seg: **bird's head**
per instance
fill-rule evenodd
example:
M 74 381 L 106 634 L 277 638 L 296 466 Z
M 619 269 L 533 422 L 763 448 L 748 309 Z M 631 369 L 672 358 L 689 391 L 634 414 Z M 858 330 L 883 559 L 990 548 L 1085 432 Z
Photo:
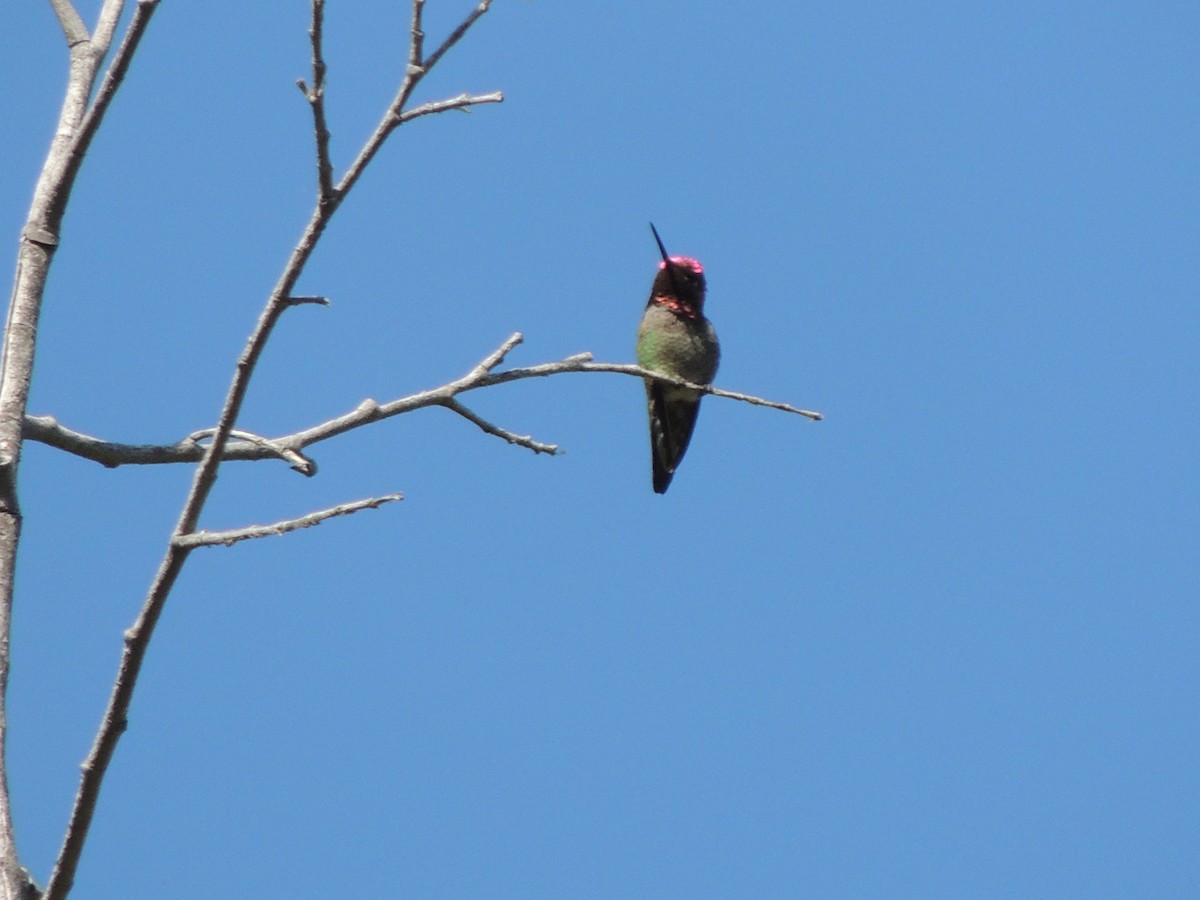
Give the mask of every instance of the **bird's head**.
M 702 311 L 706 289 L 706 283 L 703 265 L 697 260 L 690 257 L 669 255 L 652 222 L 651 227 L 662 257 L 652 288 L 651 302 L 660 297 L 674 299 L 685 307 L 698 313 Z

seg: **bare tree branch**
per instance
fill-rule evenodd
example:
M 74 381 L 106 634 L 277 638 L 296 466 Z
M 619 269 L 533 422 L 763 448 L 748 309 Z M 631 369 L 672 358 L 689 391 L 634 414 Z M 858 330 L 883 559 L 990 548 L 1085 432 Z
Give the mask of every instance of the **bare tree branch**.
M 522 332 L 513 332 L 498 348 L 483 359 L 470 373 L 470 377 L 479 377 L 492 371 L 506 359 L 509 353 L 523 342 L 524 338 Z
M 194 547 L 178 542 L 195 532 L 199 517 L 211 492 L 259 359 L 282 313 L 295 303 L 294 287 L 336 210 L 391 132 L 401 124 L 400 116 L 412 91 L 441 55 L 452 46 L 487 9 L 486 1 L 465 18 L 431 60 L 408 69 L 392 104 L 340 183 L 328 195 L 323 192 L 299 240 L 286 263 L 239 358 L 212 437 L 195 472 L 191 486 L 163 558 L 134 625 L 126 632 L 123 654 L 105 715 L 87 759 L 65 838 L 46 893 L 46 900 L 63 900 L 69 891 L 95 810 L 101 785 L 126 722 L 133 693 L 152 634 L 175 582 Z M 138 0 L 138 11 L 81 131 L 94 130 L 92 115 L 97 123 L 118 83 L 139 36 L 134 30 L 140 16 L 149 14 L 157 0 Z M 420 11 L 424 0 L 413 0 L 415 27 L 408 58 L 420 59 Z M 13 437 L 18 447 L 25 418 L 25 403 L 22 399 L 13 422 Z M 4 462 L 4 422 L 0 419 L 0 468 Z M 314 22 L 320 18 L 320 10 L 313 9 Z M 3 533 L 0 529 L 0 552 L 3 548 Z M 319 6 L 324 0 L 311 0 Z
M 539 453 L 558 454 L 559 446 L 540 442 L 490 423 L 454 399 L 460 393 L 511 381 L 573 373 L 613 373 L 689 387 L 707 394 L 800 415 L 814 421 L 822 419 L 821 413 L 747 394 L 704 385 L 696 385 L 630 364 L 594 363 L 590 353 L 576 353 L 560 361 L 494 372 L 511 350 L 523 341 L 519 332 L 515 333 L 463 377 L 436 388 L 382 403 L 367 398 L 349 412 L 293 434 L 268 439 L 245 431 L 233 431 L 222 458 L 228 461 L 282 459 L 302 474 L 313 475 L 317 464 L 301 453 L 302 449 L 360 427 L 425 407 L 442 406 L 459 414 L 488 433 Z M 213 428 L 197 432 L 171 445 L 136 445 L 108 442 L 68 429 L 51 416 L 26 419 L 26 437 L 107 466 L 186 463 L 199 461 L 205 449 L 198 441 L 213 434 Z
M 447 52 L 460 41 L 479 18 L 487 12 L 491 4 L 491 0 L 483 0 L 479 4 L 442 43 L 432 54 L 423 61 L 418 58 L 417 63 L 426 72 L 432 69 L 442 57 Z M 414 44 L 420 25 L 420 12 L 425 0 L 414 0 Z
M 124 9 L 124 0 L 105 0 L 99 15 L 95 31 L 92 37 L 92 43 L 98 61 L 107 55 Z
M 126 465 L 144 465 L 198 463 L 206 451 L 206 446 L 199 441 L 212 436 L 214 429 L 200 430 L 171 445 L 130 444 L 106 441 L 67 428 L 50 416 L 31 416 L 26 419 L 25 439 L 48 445 L 110 468 Z M 224 460 L 249 460 L 282 459 L 302 474 L 311 476 L 317 472 L 316 463 L 291 447 L 281 445 L 278 441 L 235 429 L 224 454 Z
M 422 21 L 424 0 L 413 0 L 410 27 L 410 43 L 406 76 L 414 76 L 423 65 L 424 40 L 425 36 L 422 27 Z
M 53 9 L 58 19 L 69 47 L 89 41 L 90 37 L 87 28 L 71 0 L 50 0 Z
M 647 370 L 635 365 L 580 362 L 577 369 L 573 367 L 557 369 L 550 371 L 534 371 L 544 367 L 535 367 L 523 370 L 510 370 L 500 375 L 504 376 L 535 377 L 555 374 L 559 371 L 604 372 L 623 374 L 655 380 L 678 386 L 689 387 L 702 393 L 735 400 L 799 415 L 814 421 L 821 421 L 824 417 L 822 413 L 751 395 L 717 388 L 711 385 L 700 385 Z M 500 379 L 490 383 L 503 383 Z M 564 364 L 549 364 L 553 366 L 560 366 Z
M 240 355 L 215 426 L 169 446 L 112 444 L 64 428 L 51 418 L 25 415 L 40 304 L 70 191 L 83 158 L 125 74 L 159 0 L 141 0 L 98 89 L 95 80 L 121 20 L 124 0 L 105 0 L 92 37 L 70 0 L 50 0 L 71 50 L 71 75 L 58 130 L 24 228 L 3 352 L 0 387 L 0 761 L 5 737 L 4 699 L 8 670 L 8 641 L 14 566 L 21 521 L 16 491 L 16 471 L 23 439 L 32 438 L 111 466 L 135 463 L 198 462 L 193 481 L 162 559 L 134 624 L 124 635 L 124 649 L 105 714 L 87 758 L 65 836 L 44 900 L 63 900 L 70 891 L 106 773 L 122 733 L 147 648 L 176 579 L 193 549 L 282 534 L 402 498 L 393 494 L 351 502 L 272 524 L 206 532 L 196 528 L 224 460 L 280 458 L 308 476 L 317 466 L 301 452 L 306 446 L 379 420 L 429 406 L 443 406 L 492 435 L 539 453 L 556 454 L 558 448 L 491 423 L 460 402 L 459 394 L 518 380 L 575 372 L 607 372 L 689 386 L 699 391 L 820 419 L 820 414 L 772 401 L 682 381 L 631 365 L 594 363 L 587 352 L 536 366 L 495 371 L 522 338 L 517 332 L 464 376 L 436 388 L 384 403 L 366 400 L 348 413 L 284 438 L 271 439 L 236 428 L 253 373 L 283 312 L 294 305 L 328 302 L 326 298 L 291 293 L 337 209 L 390 135 L 398 126 L 419 117 L 503 101 L 501 92 L 460 95 L 407 108 L 419 83 L 490 8 L 491 0 L 480 2 L 428 57 L 424 55 L 423 0 L 412 0 L 411 32 L 406 67 L 398 91 L 373 132 L 335 186 L 325 105 L 326 65 L 323 55 L 324 0 L 311 0 L 312 85 L 298 82 L 311 107 L 317 162 L 318 201 Z M 33 890 L 27 873 L 18 870 L 4 769 L 0 763 L 0 896 L 7 900 Z
M 410 48 L 405 76 L 390 106 L 335 189 L 339 198 L 351 189 L 392 131 L 405 122 L 404 109 L 414 90 L 442 56 L 462 38 L 470 28 L 490 8 L 491 0 L 485 0 L 474 9 L 429 58 L 422 58 L 424 35 L 422 28 L 424 0 L 413 0 Z M 478 102 L 503 102 L 502 92 L 482 96 Z M 444 109 L 460 108 L 473 104 L 463 102 L 455 106 L 448 106 Z M 426 110 L 421 115 L 444 110 Z
M 467 111 L 473 106 L 489 103 L 499 103 L 504 101 L 503 93 L 498 91 L 482 95 L 470 95 L 465 93 L 448 99 L 426 103 L 398 115 L 398 120 L 401 124 L 426 115 L 439 113 L 456 109 Z
M 25 418 L 41 308 L 67 202 L 86 153 L 157 5 L 157 0 L 141 0 L 98 91 L 93 95 L 100 67 L 108 51 L 123 11 L 123 0 L 105 0 L 92 38 L 69 0 L 52 0 L 52 5 L 70 47 L 70 64 L 64 101 L 46 160 L 40 173 L 19 244 L 13 285 L 0 354 L 0 895 L 14 899 L 33 891 L 31 879 L 17 861 L 6 772 L 4 764 L 7 729 L 6 697 L 10 659 L 9 643 L 15 564 L 22 526 L 17 487 Z M 61 898 L 70 890 L 75 860 L 47 896 Z
M 403 494 L 395 493 L 377 497 L 354 501 L 269 525 L 249 526 L 243 528 L 212 532 L 201 530 L 189 534 L 176 536 L 172 540 L 175 545 L 186 548 L 221 545 L 230 546 L 241 541 L 285 534 L 292 531 L 315 526 L 330 518 L 351 514 L 366 509 L 374 509 L 386 503 L 403 500 Z
M 326 203 L 333 194 L 332 175 L 332 166 L 329 149 L 330 135 L 325 114 L 324 101 L 326 66 L 322 49 L 324 0 L 312 0 L 312 18 L 309 32 L 312 49 L 312 86 L 310 90 L 302 79 L 297 82 L 310 104 L 314 120 L 314 130 L 317 160 L 319 202 Z
M 511 444 L 525 447 L 537 453 L 544 453 L 550 455 L 558 455 L 559 449 L 557 445 L 544 443 L 534 440 L 531 435 L 519 435 L 495 425 L 477 414 L 456 400 L 448 399 L 441 404 L 462 416 L 476 425 L 485 432 L 501 438 Z
M 278 442 L 250 432 L 236 429 L 230 432 L 230 437 L 246 445 L 262 449 L 267 453 L 288 463 L 290 467 L 309 478 L 317 473 L 317 464 L 292 447 L 282 445 Z M 184 441 L 190 443 L 198 449 L 201 454 L 205 451 L 205 447 L 198 442 L 215 434 L 215 429 L 203 429 L 188 436 Z M 228 445 L 224 459 L 231 458 Z
M 159 0 L 137 0 L 134 16 L 94 98 L 79 128 L 76 151 L 80 158 L 85 154 L 110 104 L 126 73 L 142 37 L 158 5 Z M 122 4 L 121 0 L 108 0 L 102 10 L 97 29 L 95 41 L 97 48 L 103 47 L 103 51 L 97 61 L 107 52 L 113 32 L 119 18 Z

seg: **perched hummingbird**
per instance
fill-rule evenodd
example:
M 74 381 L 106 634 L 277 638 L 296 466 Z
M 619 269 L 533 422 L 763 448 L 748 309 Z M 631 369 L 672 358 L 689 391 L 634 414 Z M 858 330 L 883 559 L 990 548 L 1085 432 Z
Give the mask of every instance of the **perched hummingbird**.
M 719 363 L 719 347 L 715 330 L 703 313 L 706 285 L 703 267 L 696 259 L 680 256 L 669 256 L 652 222 L 651 227 L 662 257 L 638 331 L 636 355 L 640 367 L 703 385 L 711 384 Z M 646 383 L 650 428 L 654 492 L 664 494 L 687 449 L 695 424 L 702 395 L 692 389 L 677 387 L 647 379 Z

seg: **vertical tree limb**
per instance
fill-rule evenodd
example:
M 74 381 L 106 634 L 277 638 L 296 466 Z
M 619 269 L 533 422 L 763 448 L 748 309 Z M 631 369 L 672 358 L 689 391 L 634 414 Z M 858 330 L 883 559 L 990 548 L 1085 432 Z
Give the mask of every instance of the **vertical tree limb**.
M 16 560 L 22 520 L 17 491 L 17 472 L 20 459 L 23 425 L 33 367 L 41 303 L 70 190 L 94 135 L 156 7 L 158 0 L 140 0 L 123 42 L 110 67 L 99 94 L 91 101 L 97 77 L 123 10 L 124 0 L 105 0 L 92 38 L 69 0 L 54 0 L 52 5 L 63 28 L 70 54 L 68 85 L 49 153 L 35 186 L 33 200 L 20 239 L 13 286 L 0 355 L 0 896 L 12 900 L 28 895 L 33 888 L 27 872 L 20 866 L 15 844 L 6 767 L 7 709 L 6 703 L 10 656 L 11 620 Z
M 70 891 L 98 800 L 99 791 L 118 742 L 127 725 L 127 713 L 147 649 L 167 599 L 187 559 L 197 544 L 188 537 L 196 532 L 199 517 L 216 482 L 217 473 L 244 402 L 255 368 L 282 313 L 296 304 L 293 290 L 320 238 L 348 192 L 387 137 L 400 123 L 404 104 L 434 62 L 453 46 L 488 8 L 492 0 L 483 0 L 428 60 L 408 68 L 398 92 L 379 125 L 340 183 L 329 192 L 321 154 L 327 154 L 327 135 L 320 134 L 324 119 L 323 105 L 314 111 L 318 157 L 318 201 L 301 237 L 289 257 L 238 360 L 211 441 L 194 474 L 193 481 L 166 550 L 135 624 L 125 633 L 124 650 L 105 714 L 85 764 L 65 838 L 43 900 L 63 900 Z M 323 0 L 311 0 L 315 91 L 323 90 L 324 68 L 320 43 Z M 424 0 L 413 0 L 413 43 L 419 42 L 420 13 Z M 24 406 L 22 402 L 17 428 L 24 423 Z M 100 106 L 108 78 L 95 104 Z M 410 48 L 410 59 L 420 54 Z M 139 0 L 139 13 L 142 5 L 152 0 Z

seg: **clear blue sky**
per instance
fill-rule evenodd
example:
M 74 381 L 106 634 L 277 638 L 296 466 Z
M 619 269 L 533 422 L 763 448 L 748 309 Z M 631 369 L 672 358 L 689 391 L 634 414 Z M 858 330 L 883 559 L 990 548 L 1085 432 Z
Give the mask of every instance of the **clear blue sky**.
M 396 419 L 315 449 L 320 475 L 307 481 L 280 464 L 228 465 L 202 523 L 210 529 L 273 521 L 349 499 L 400 490 L 405 502 L 281 539 L 195 553 L 166 611 L 105 790 L 76 886 L 78 898 L 329 897 L 1195 897 L 1200 889 L 1200 491 L 1197 487 L 1200 242 L 1200 8 L 1194 3 L 499 3 L 424 85 L 420 99 L 504 89 L 505 104 L 421 121 L 399 131 L 339 215 L 300 285 L 335 302 L 288 312 L 254 382 L 242 426 L 277 435 L 460 376 L 516 329 L 527 336 L 514 365 L 590 350 L 601 360 L 626 361 L 655 267 L 652 218 L 673 251 L 703 259 L 724 356 L 718 384 L 825 411 L 821 424 L 710 397 L 670 493 L 652 494 L 642 386 L 624 376 L 572 376 L 506 386 L 469 398 L 481 415 L 567 449 L 562 458 L 533 457 L 438 409 Z M 293 80 L 309 76 L 305 3 L 164 2 L 76 187 L 44 312 L 31 410 L 108 439 L 167 443 L 214 421 L 237 354 L 308 215 L 314 193 L 310 116 Z M 30 444 L 21 475 L 26 518 L 15 625 L 10 758 L 20 849 L 44 883 L 120 652 L 191 477 L 185 468 L 110 470 Z M 0 203 L 5 279 L 64 86 L 66 50 L 47 3 L 10 4 L 0 36 Z M 341 171 L 392 95 L 406 54 L 406 3 L 328 4 L 329 105 L 335 161 Z M 437 40 L 470 5 L 430 0 L 428 40 Z

